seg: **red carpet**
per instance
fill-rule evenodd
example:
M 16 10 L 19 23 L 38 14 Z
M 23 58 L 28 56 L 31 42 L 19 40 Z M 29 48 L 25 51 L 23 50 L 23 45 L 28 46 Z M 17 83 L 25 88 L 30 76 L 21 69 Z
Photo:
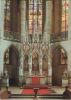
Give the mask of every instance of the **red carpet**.
M 52 94 L 51 93 L 51 91 L 47 89 L 39 89 L 37 94 L 42 95 Z M 21 94 L 28 95 L 34 95 L 34 93 L 33 89 L 23 89 L 21 93 Z
M 40 89 L 38 92 L 38 94 L 43 95 L 50 94 L 50 91 L 47 89 Z

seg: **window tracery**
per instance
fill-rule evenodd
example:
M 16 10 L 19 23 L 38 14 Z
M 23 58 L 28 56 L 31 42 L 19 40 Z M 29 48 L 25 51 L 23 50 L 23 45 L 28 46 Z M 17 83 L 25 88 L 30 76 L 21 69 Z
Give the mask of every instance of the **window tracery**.
M 20 39 L 20 35 L 21 29 L 20 31 L 21 27 L 20 29 L 21 26 L 20 21 L 21 23 L 20 14 L 20 4 L 19 0 L 5 0 L 4 13 L 5 14 L 4 21 L 4 35 L 6 39 L 17 40 L 19 41 Z

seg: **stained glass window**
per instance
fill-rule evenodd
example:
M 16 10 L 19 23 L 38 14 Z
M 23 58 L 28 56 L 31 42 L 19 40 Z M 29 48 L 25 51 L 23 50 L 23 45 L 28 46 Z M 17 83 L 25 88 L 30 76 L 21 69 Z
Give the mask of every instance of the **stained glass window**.
M 21 27 L 20 21 L 21 23 L 20 9 L 20 1 L 18 0 L 5 0 L 5 4 L 4 8 L 5 6 L 4 11 L 5 16 L 4 19 L 4 29 L 5 33 L 4 36 L 7 37 L 12 38 L 13 36 L 14 39 L 18 39 L 19 41 L 20 37 L 20 34 L 19 33 L 21 32 L 20 28 L 21 30 L 20 26 Z M 17 32 L 17 36 L 16 34 Z
M 69 0 L 62 0 L 62 20 L 61 31 L 63 32 L 68 31 L 68 10 L 69 4 Z
M 38 33 L 42 33 L 42 0 L 29 0 L 29 20 L 28 24 L 30 24 L 28 26 L 29 30 L 29 34 L 36 34 L 38 31 Z
M 5 29 L 6 31 L 10 31 L 10 0 L 6 0 L 5 4 L 4 8 L 5 7 L 4 9 L 5 13 L 5 23 L 4 26 L 5 24 Z

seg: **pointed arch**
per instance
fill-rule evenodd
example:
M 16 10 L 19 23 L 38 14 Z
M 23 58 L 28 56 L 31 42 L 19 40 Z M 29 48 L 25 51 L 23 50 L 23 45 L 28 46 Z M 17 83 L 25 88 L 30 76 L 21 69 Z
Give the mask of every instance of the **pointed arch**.
M 61 86 L 62 84 L 62 77 L 65 70 L 67 70 L 67 55 L 66 51 L 62 46 L 58 45 L 59 46 L 54 47 L 52 53 L 52 81 L 53 85 L 57 85 Z M 57 72 L 57 73 L 56 74 L 56 72 Z
M 9 46 L 6 50 L 4 54 L 4 74 L 6 71 L 9 77 L 9 82 L 10 86 L 15 86 L 16 85 L 17 86 L 19 82 L 19 69 L 20 61 L 18 49 L 13 45 Z

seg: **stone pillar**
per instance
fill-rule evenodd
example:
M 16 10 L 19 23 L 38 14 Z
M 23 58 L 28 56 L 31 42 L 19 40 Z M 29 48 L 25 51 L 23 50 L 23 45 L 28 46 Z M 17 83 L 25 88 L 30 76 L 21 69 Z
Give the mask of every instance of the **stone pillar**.
M 5 0 L 0 0 L 0 73 L 3 73 L 4 60 L 4 54 L 3 45 L 4 33 L 4 12 Z
M 39 72 L 41 76 L 42 74 L 42 52 L 40 50 L 39 59 Z
M 52 1 L 50 0 L 51 1 L 46 1 L 46 19 L 45 30 L 45 34 L 46 46 L 48 49 L 48 73 L 47 82 L 50 86 L 52 83 L 52 73 L 51 60 L 51 56 L 50 43 L 50 35 L 52 31 Z M 50 10 L 49 11 L 49 9 L 50 9 Z
M 0 0 L 0 41 L 1 39 L 1 17 L 2 13 L 1 15 L 2 10 L 1 12 L 2 7 L 1 9 L 1 2 L 3 1 Z
M 68 79 L 69 83 L 68 81 L 70 88 L 71 86 L 71 0 L 69 0 L 69 8 L 68 13 L 69 11 L 68 22 L 68 49 L 67 47 L 68 55 L 68 69 L 69 79 L 68 77 L 69 81 Z
M 26 42 L 27 38 L 27 30 L 26 17 L 26 0 L 21 0 L 21 38 L 22 42 Z
M 51 48 L 50 43 L 49 41 L 48 48 L 48 84 L 51 85 L 52 85 L 52 61 Z
M 21 70 L 20 75 L 24 76 L 23 75 L 24 73 L 23 72 L 23 67 L 24 67 L 23 63 L 24 59 L 24 55 L 22 47 L 21 46 L 21 50 L 20 55 L 21 53 L 20 57 L 21 55 L 20 60 L 20 72 Z
M 48 1 L 46 1 L 46 17 L 45 30 L 45 34 L 44 32 L 45 36 L 44 34 L 44 40 L 46 43 L 46 48 L 48 48 L 48 75 L 47 79 L 46 79 L 48 84 L 51 85 L 52 83 L 52 73 L 51 60 L 51 54 L 50 50 L 51 52 L 50 47 L 50 36 L 52 29 L 52 1 L 50 0 Z M 49 9 L 50 9 L 50 10 L 49 11 Z
M 68 23 L 69 23 L 68 28 L 68 50 L 67 48 L 68 54 L 68 71 L 71 71 L 71 44 L 70 46 L 71 42 L 71 0 L 69 0 L 69 12 Z
M 45 27 L 44 36 L 44 40 L 48 45 L 48 43 L 50 40 L 48 39 L 50 39 L 49 35 L 51 34 L 52 26 L 52 0 L 47 0 L 46 3 L 46 18 Z
M 4 8 L 5 4 L 5 0 L 0 0 L 0 31 L 1 33 L 0 34 L 2 40 L 4 36 L 4 10 L 5 6 Z
M 52 70 L 51 61 L 49 57 L 48 64 L 48 77 L 47 81 L 49 82 L 46 82 L 50 85 L 52 85 Z
M 68 40 L 70 40 L 71 42 L 71 0 L 69 0 L 69 7 L 68 14 L 69 12 L 68 21 Z
M 20 50 L 20 56 L 19 54 L 20 58 L 20 62 L 19 71 L 19 85 L 22 86 L 24 82 L 24 78 L 23 67 L 23 54 L 24 56 L 22 47 L 21 45 Z
M 68 54 L 68 85 L 71 89 L 71 47 L 69 47 Z M 70 43 L 71 43 L 71 42 L 70 41 Z
M 29 57 L 29 75 L 32 75 L 32 52 L 30 52 Z

